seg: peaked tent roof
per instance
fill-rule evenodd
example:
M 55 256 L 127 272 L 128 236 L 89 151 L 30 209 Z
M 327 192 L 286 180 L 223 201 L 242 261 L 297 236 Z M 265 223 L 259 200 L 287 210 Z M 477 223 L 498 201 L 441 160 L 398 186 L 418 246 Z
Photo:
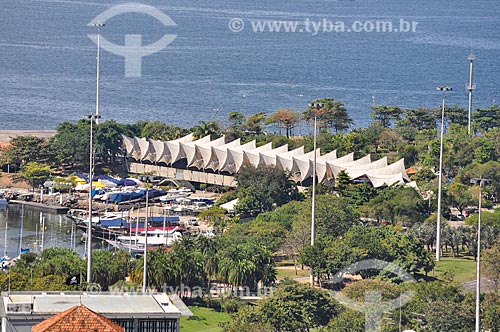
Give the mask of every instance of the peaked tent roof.
M 288 152 L 288 146 L 284 145 L 273 149 L 271 142 L 257 148 L 255 140 L 240 146 L 240 139 L 225 143 L 224 136 L 212 141 L 209 135 L 192 142 L 193 135 L 191 134 L 176 140 L 164 142 L 142 139 L 135 137 L 133 139 L 123 136 L 123 142 L 127 156 L 139 161 L 162 162 L 171 165 L 181 159 L 186 159 L 187 165 L 203 170 L 209 169 L 213 171 L 226 172 L 233 174 L 237 173 L 244 164 L 255 166 L 268 166 L 291 172 L 302 181 L 311 177 L 313 172 L 315 155 L 317 177 L 319 182 L 336 177 L 339 171 L 346 171 L 352 179 L 367 179 L 376 187 L 398 183 L 410 182 L 404 166 L 404 160 L 402 159 L 388 166 L 386 157 L 372 162 L 370 155 L 354 160 L 354 152 L 339 158 L 335 150 L 324 155 L 320 155 L 320 149 L 306 153 L 303 146 Z
M 192 160 L 195 154 L 196 150 L 196 144 L 208 143 L 211 140 L 210 135 L 201 138 L 195 141 L 187 142 L 179 142 L 180 148 L 177 154 L 173 156 L 172 155 L 172 160 L 171 162 L 172 164 L 181 159 L 186 158 L 187 158 L 189 165 L 189 161 Z
M 78 305 L 53 316 L 39 323 L 32 327 L 32 332 L 65 332 L 69 331 L 88 332 L 93 332 L 97 331 L 102 332 L 124 332 L 125 328 L 105 317 L 98 314 L 82 305 Z
M 285 153 L 288 151 L 288 146 L 286 143 L 285 145 L 278 147 L 268 151 L 260 152 L 259 155 L 258 163 L 256 164 L 252 163 L 255 167 L 262 166 L 270 166 L 275 167 L 276 165 L 276 157 L 278 154 Z
M 212 147 L 221 146 L 225 145 L 225 136 L 216 139 L 209 142 L 199 144 L 195 144 L 195 152 L 191 159 L 188 157 L 188 165 L 196 167 L 199 169 L 204 169 L 205 161 L 210 161 L 212 154 Z
M 254 140 L 250 142 L 235 148 L 227 148 L 227 155 L 226 160 L 224 165 L 219 165 L 219 169 L 233 174 L 238 172 L 242 165 L 244 160 L 244 152 L 254 150 L 256 149 L 256 141 Z M 272 149 L 272 143 L 268 143 L 262 147 Z
M 194 138 L 193 134 L 190 134 L 175 140 L 165 142 L 166 148 L 164 155 L 159 157 L 156 161 L 161 161 L 166 163 L 167 164 L 171 164 L 175 162 L 174 158 L 179 155 L 180 151 L 180 143 L 187 143 L 192 142 Z
M 221 146 L 212 146 L 212 149 L 210 159 L 206 160 L 204 166 L 205 169 L 211 169 L 215 171 L 219 170 L 220 167 L 225 165 L 227 158 L 229 154 L 228 152 L 228 148 L 236 148 L 241 147 L 239 138 L 235 140 L 225 144 Z M 254 142 L 256 141 L 251 141 Z
M 236 171 L 237 172 L 243 164 L 253 165 L 254 167 L 258 167 L 260 157 L 259 156 L 260 153 L 266 151 L 270 151 L 274 148 L 272 148 L 272 144 L 271 142 L 264 145 L 251 150 L 243 151 L 240 167 L 238 167 Z
M 297 156 L 304 155 L 304 146 L 300 146 L 300 147 L 290 151 L 276 155 L 276 159 L 275 164 L 277 168 L 286 171 L 291 171 L 293 168 L 293 156 Z

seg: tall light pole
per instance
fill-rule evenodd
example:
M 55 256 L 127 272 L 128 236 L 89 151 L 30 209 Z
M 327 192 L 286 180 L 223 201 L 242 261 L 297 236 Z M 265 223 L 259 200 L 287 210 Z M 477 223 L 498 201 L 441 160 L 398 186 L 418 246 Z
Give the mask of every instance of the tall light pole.
M 440 261 L 441 233 L 441 209 L 442 187 L 442 175 L 443 153 L 443 148 L 444 126 L 445 99 L 447 91 L 452 91 L 452 88 L 448 86 L 438 86 L 436 89 L 443 92 L 441 115 L 440 143 L 439 158 L 438 195 L 437 220 L 436 246 L 436 261 Z
M 471 50 L 471 52 L 468 58 L 468 59 L 470 63 L 470 68 L 469 83 L 467 86 L 467 90 L 469 91 L 468 108 L 468 133 L 470 136 L 471 132 L 471 125 L 472 105 L 472 95 L 474 88 L 475 90 L 475 86 L 473 83 L 473 63 L 475 60 L 475 56 Z
M 85 116 L 90 120 L 90 130 L 89 153 L 89 188 L 88 211 L 88 216 L 87 239 L 87 283 L 91 284 L 92 280 L 92 190 L 93 186 L 92 185 L 94 164 L 93 141 L 93 123 L 95 119 L 96 123 L 99 116 L 94 114 L 89 114 Z
M 96 118 L 96 124 L 98 124 L 99 114 L 99 93 L 100 71 L 100 32 L 101 28 L 105 26 L 105 24 L 101 22 L 97 22 L 92 25 L 97 29 L 97 60 L 96 81 L 96 112 L 95 110 Z
M 148 231 L 148 227 L 149 205 L 149 189 L 150 177 L 146 176 L 142 178 L 146 181 L 146 214 L 144 227 L 145 229 L 145 240 L 143 254 L 143 279 L 142 292 L 146 294 L 147 286 L 147 259 Z
M 480 284 L 481 286 L 480 277 L 481 276 L 480 269 L 481 242 L 481 211 L 482 189 L 482 185 L 491 183 L 491 179 L 474 178 L 469 181 L 474 184 L 479 184 L 478 220 L 477 237 L 477 256 L 476 263 L 477 261 L 476 276 L 476 301 L 475 324 L 475 331 L 480 332 Z
M 246 118 L 246 99 L 247 97 L 244 93 L 243 95 L 243 114 Z
M 314 121 L 313 144 L 313 161 L 312 184 L 312 195 L 311 218 L 311 246 L 314 246 L 315 242 L 315 219 L 316 187 L 316 172 L 317 156 L 316 152 L 317 138 L 317 119 L 318 111 L 324 107 L 323 103 L 314 102 L 310 102 L 309 106 L 313 108 L 314 114 Z M 310 281 L 311 285 L 314 285 L 314 276 L 312 267 L 310 267 Z

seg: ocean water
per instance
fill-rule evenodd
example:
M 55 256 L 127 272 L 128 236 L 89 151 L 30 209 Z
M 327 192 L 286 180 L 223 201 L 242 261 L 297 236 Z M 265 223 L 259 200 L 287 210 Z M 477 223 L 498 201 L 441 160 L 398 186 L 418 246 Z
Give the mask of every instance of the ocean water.
M 233 0 L 211 1 L 150 0 L 141 2 L 154 7 L 170 17 L 178 26 L 166 27 L 149 15 L 128 13 L 108 19 L 101 35 L 115 44 L 124 45 L 125 34 L 141 34 L 143 46 L 154 42 L 166 34 L 176 34 L 177 38 L 166 48 L 142 59 L 142 76 L 137 78 L 124 77 L 124 58 L 102 49 L 101 69 L 100 112 L 103 118 L 129 123 L 139 120 L 157 120 L 183 126 L 194 126 L 201 120 L 225 120 L 229 112 L 238 111 L 248 114 L 259 112 L 271 113 L 280 108 L 289 108 L 299 111 L 306 109 L 308 100 L 320 97 L 332 97 L 345 102 L 356 127 L 365 126 L 370 122 L 370 108 L 372 104 L 387 104 L 405 107 L 438 106 L 442 95 L 435 90 L 437 85 L 451 85 L 455 90 L 447 96 L 449 103 L 467 106 L 468 56 L 472 49 L 478 58 L 474 63 L 475 107 L 487 107 L 499 100 L 500 54 L 500 2 L 496 0 L 413 1 L 387 0 L 332 1 L 322 0 L 283 1 L 271 0 Z M 95 110 L 96 45 L 86 36 L 95 30 L 86 25 L 104 11 L 124 1 L 95 0 L 2 0 L 0 14 L 0 129 L 52 129 L 62 121 L 76 121 Z M 251 20 L 267 20 L 320 21 L 325 20 L 351 22 L 383 19 L 398 23 L 400 19 L 418 22 L 416 33 L 381 33 L 371 32 L 349 33 L 254 33 L 251 28 Z M 227 26 L 233 18 L 243 19 L 246 29 L 236 34 Z

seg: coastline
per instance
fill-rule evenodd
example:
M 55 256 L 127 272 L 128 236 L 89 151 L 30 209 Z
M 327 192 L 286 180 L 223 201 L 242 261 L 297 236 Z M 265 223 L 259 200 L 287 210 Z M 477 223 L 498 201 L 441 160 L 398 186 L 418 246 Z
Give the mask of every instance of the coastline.
M 24 130 L 21 129 L 17 130 L 0 130 L 0 143 L 6 143 L 10 142 L 13 138 L 20 136 L 33 136 L 43 138 L 48 138 L 53 136 L 56 134 L 56 130 Z

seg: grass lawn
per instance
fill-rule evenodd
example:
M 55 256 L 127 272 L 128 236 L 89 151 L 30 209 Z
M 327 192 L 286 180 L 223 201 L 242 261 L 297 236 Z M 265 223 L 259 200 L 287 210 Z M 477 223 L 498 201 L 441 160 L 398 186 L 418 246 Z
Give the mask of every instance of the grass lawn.
M 292 265 L 291 267 L 277 267 L 277 280 L 287 277 L 292 278 L 292 279 L 298 277 L 306 277 L 310 275 L 310 273 L 308 269 L 301 270 L 299 265 L 297 271 L 297 275 L 295 274 L 295 270 Z
M 443 256 L 439 262 L 436 262 L 435 271 L 435 277 L 440 278 L 445 271 L 449 271 L 453 272 L 455 282 L 461 283 L 472 280 L 476 279 L 476 263 L 473 257 L 469 256 L 462 256 L 455 258 L 450 257 L 452 256 Z M 432 271 L 430 274 L 432 275 Z
M 221 313 L 209 308 L 197 306 L 189 306 L 189 309 L 193 312 L 194 316 L 192 317 L 181 317 L 181 332 L 218 332 L 222 330 L 218 327 L 218 323 L 228 321 L 231 319 L 229 314 L 223 312 Z

